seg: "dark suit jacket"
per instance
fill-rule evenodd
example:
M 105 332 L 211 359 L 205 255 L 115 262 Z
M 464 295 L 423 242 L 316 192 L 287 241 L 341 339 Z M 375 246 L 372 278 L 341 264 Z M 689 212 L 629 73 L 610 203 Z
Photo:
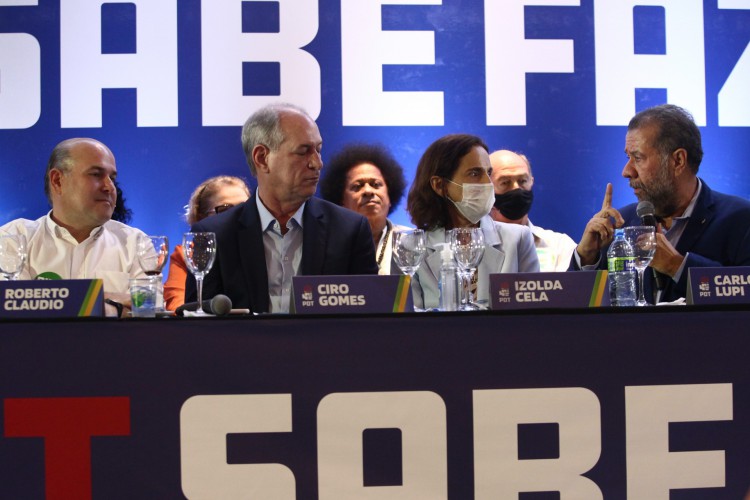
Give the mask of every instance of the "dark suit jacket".
M 688 273 L 689 267 L 711 267 L 744 266 L 750 265 L 750 202 L 741 198 L 712 191 L 702 179 L 702 188 L 691 216 L 675 248 L 680 254 L 688 256 L 678 283 L 668 277 L 664 277 L 665 286 L 660 301 L 673 301 L 681 297 L 686 297 Z M 625 221 L 625 226 L 641 225 L 641 219 L 636 215 L 637 202 L 622 208 L 620 212 Z M 646 300 L 653 303 L 655 286 L 653 273 L 650 268 L 645 271 L 644 288 Z M 606 269 L 606 249 L 603 249 L 598 268 Z M 573 268 L 577 268 L 574 257 L 571 263 Z
M 192 232 L 204 231 L 217 233 L 217 255 L 212 269 L 204 279 L 203 300 L 209 299 L 218 294 L 228 295 L 234 308 L 248 308 L 255 313 L 268 312 L 270 306 L 267 271 L 261 226 L 255 194 L 248 201 L 221 214 L 204 219 L 193 226 Z M 376 264 L 372 234 L 367 220 L 357 213 L 317 198 L 312 198 L 307 201 L 303 214 L 303 236 L 302 253 L 299 275 L 338 275 L 377 274 L 378 268 Z M 186 286 L 186 302 L 196 300 L 195 279 L 189 274 Z

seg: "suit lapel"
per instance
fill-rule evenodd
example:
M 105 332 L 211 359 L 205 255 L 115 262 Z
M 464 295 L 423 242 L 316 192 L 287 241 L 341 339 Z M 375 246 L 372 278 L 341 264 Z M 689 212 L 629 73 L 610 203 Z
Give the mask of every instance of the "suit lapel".
M 315 198 L 310 198 L 306 203 L 303 215 L 303 243 L 300 275 L 318 275 L 323 274 L 325 259 L 325 247 L 327 238 L 328 224 L 326 224 L 326 217 L 321 208 L 318 202 Z
M 479 275 L 498 273 L 502 268 L 505 258 L 505 254 L 500 236 L 496 230 L 493 222 L 489 217 L 485 217 L 480 222 L 480 226 L 484 235 L 485 241 L 485 249 L 483 257 L 479 267 L 483 272 Z
M 256 195 L 253 195 L 244 206 L 239 217 L 240 226 L 237 237 L 238 253 L 247 287 L 250 292 L 251 309 L 256 312 L 268 311 L 270 307 L 269 300 L 268 279 L 262 231 L 256 200 Z
M 446 233 L 444 228 L 440 227 L 426 233 L 427 239 L 426 244 L 427 254 L 422 265 L 426 266 L 436 283 L 438 282 L 442 263 L 442 258 L 440 254 L 440 249 L 439 245 L 446 242 Z
M 712 196 L 712 192 L 705 183 L 701 181 L 702 183 L 701 193 L 696 201 L 693 212 L 689 219 L 686 227 L 679 239 L 676 249 L 684 256 L 694 245 L 701 235 L 704 230 L 709 224 L 714 216 Z

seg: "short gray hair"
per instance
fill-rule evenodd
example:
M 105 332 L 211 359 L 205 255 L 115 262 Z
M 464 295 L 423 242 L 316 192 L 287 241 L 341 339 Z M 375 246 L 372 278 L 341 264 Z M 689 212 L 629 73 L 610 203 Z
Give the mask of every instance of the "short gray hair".
M 246 121 L 242 130 L 241 139 L 244 153 L 252 175 L 257 177 L 257 170 L 252 158 L 252 151 L 258 145 L 264 145 L 272 151 L 277 151 L 285 138 L 280 125 L 281 117 L 285 112 L 300 113 L 312 120 L 304 109 L 293 104 L 285 103 L 278 103 L 265 106 L 254 112 Z
M 48 162 L 44 177 L 44 191 L 50 205 L 52 205 L 50 182 L 49 176 L 52 169 L 57 169 L 65 173 L 71 172 L 72 162 L 70 151 L 72 146 L 78 139 L 69 139 L 63 141 L 56 145 L 51 154 Z

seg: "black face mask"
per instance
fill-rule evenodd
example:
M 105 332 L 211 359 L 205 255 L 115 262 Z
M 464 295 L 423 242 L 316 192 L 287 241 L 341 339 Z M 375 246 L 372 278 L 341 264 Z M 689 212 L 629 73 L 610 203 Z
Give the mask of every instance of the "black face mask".
M 533 191 L 528 191 L 518 188 L 502 194 L 496 194 L 494 205 L 503 216 L 509 220 L 519 220 L 528 214 L 532 205 L 533 199 Z

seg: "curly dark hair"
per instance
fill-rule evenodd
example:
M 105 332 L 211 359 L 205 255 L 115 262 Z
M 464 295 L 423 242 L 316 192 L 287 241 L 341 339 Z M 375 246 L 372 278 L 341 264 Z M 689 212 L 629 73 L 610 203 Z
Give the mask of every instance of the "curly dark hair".
M 434 191 L 431 184 L 432 177 L 436 176 L 450 179 L 458 168 L 461 159 L 475 147 L 480 147 L 489 152 L 487 146 L 482 139 L 476 136 L 467 134 L 451 134 L 440 138 L 431 144 L 425 151 L 418 164 L 416 174 L 407 198 L 407 209 L 415 226 L 420 229 L 431 230 L 440 227 L 447 227 L 450 221 L 449 208 L 448 203 L 445 198 Z
M 129 224 L 132 219 L 132 210 L 125 205 L 126 201 L 123 195 L 122 189 L 116 180 L 114 183 L 116 189 L 117 197 L 116 203 L 112 214 L 111 219 L 117 221 L 121 222 L 125 224 Z
M 648 126 L 655 123 L 659 128 L 659 133 L 653 145 L 661 154 L 663 159 L 679 148 L 684 148 L 687 153 L 687 162 L 693 173 L 697 174 L 703 155 L 700 130 L 695 123 L 691 114 L 683 108 L 670 104 L 664 104 L 640 111 L 631 120 L 628 126 L 628 131 Z
M 323 199 L 339 205 L 343 205 L 343 198 L 346 187 L 346 176 L 350 169 L 365 163 L 370 163 L 379 169 L 385 182 L 391 204 L 389 214 L 397 208 L 404 194 L 406 183 L 401 165 L 394 158 L 385 146 L 378 144 L 355 143 L 347 145 L 327 162 L 324 169 L 325 174 L 320 183 L 320 194 Z

